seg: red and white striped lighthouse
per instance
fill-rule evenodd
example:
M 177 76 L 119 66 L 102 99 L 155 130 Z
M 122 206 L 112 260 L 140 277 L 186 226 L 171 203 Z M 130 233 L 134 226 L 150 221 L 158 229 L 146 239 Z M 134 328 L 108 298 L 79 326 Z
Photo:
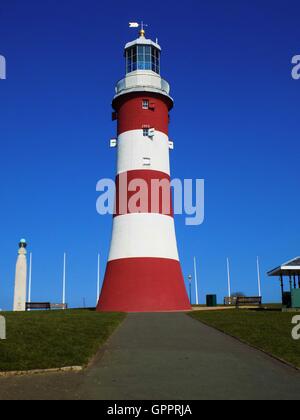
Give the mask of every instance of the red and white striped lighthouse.
M 115 96 L 113 100 L 114 116 L 118 125 L 118 135 L 115 145 L 117 149 L 116 207 L 109 258 L 102 290 L 97 308 L 98 311 L 149 312 L 190 310 L 190 305 L 185 286 L 178 254 L 171 199 L 170 176 L 170 161 L 169 157 L 171 145 L 168 134 L 169 114 L 174 102 L 170 96 L 170 86 L 160 75 L 160 61 L 161 49 L 158 44 L 145 38 L 145 33 L 142 28 L 139 38 L 125 46 L 126 68 L 126 77 L 117 83 Z M 148 192 L 149 205 L 145 208 L 131 211 L 130 200 L 136 192 L 131 186 L 135 184 L 135 180 L 139 180 L 149 187 Z M 168 189 L 166 194 L 159 195 L 159 202 L 155 204 L 151 186 L 156 182 L 166 183 Z M 127 194 L 125 206 L 120 202 L 119 193 L 125 179 Z

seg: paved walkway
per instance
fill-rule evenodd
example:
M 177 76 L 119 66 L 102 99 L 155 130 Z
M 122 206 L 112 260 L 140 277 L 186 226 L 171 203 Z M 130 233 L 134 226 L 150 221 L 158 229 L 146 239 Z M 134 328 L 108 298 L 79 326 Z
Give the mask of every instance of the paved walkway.
M 211 328 L 204 325 L 182 313 L 172 314 L 130 314 L 104 347 L 92 366 L 83 373 L 66 373 L 0 379 L 0 399 L 127 399 L 131 400 L 144 399 L 149 400 L 164 399 L 168 400 L 181 399 L 289 399 L 300 400 L 300 372 L 293 369 Z

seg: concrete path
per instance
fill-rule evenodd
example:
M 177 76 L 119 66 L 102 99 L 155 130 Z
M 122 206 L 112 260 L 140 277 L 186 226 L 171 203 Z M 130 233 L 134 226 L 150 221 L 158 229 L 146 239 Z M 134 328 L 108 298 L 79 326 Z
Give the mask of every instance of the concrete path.
M 211 328 L 204 325 L 182 313 L 172 314 L 130 314 L 104 347 L 91 367 L 81 373 L 67 373 L 0 379 L 0 399 L 70 399 L 131 400 L 144 399 L 148 400 L 231 399 L 291 399 L 300 400 L 300 372 L 293 369 Z

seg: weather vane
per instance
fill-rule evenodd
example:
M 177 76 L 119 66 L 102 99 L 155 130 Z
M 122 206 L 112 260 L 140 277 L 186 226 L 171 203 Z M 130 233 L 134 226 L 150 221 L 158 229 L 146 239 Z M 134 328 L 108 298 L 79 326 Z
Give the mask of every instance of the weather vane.
M 130 22 L 129 25 L 130 28 L 141 28 L 140 32 L 140 36 L 145 36 L 145 27 L 147 27 L 149 26 L 142 21 L 141 23 L 135 22 Z

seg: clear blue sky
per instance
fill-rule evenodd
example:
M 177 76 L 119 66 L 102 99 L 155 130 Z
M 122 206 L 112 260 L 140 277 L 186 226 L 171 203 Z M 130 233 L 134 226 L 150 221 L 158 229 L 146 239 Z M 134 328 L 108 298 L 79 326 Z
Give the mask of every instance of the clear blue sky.
M 97 181 L 104 177 L 113 177 L 115 169 L 115 152 L 107 147 L 110 137 L 115 135 L 115 125 L 111 121 L 111 102 L 115 84 L 124 74 L 123 49 L 125 42 L 136 38 L 136 32 L 127 28 L 128 21 L 143 20 L 150 24 L 147 36 L 158 37 L 163 49 L 162 74 L 171 83 L 175 106 L 171 121 L 171 134 L 176 147 L 172 155 L 172 176 L 183 178 L 204 178 L 206 182 L 206 221 L 201 227 L 185 227 L 183 217 L 176 218 L 179 247 L 185 277 L 192 271 L 192 256 L 197 255 L 199 263 L 199 279 L 202 301 L 206 293 L 217 293 L 221 300 L 226 294 L 226 256 L 231 257 L 233 290 L 257 295 L 256 270 L 256 256 L 260 255 L 263 274 L 263 292 L 266 302 L 280 299 L 279 283 L 264 276 L 267 270 L 299 254 L 300 212 L 299 181 L 299 112 L 300 82 L 291 79 L 291 57 L 300 53 L 299 36 L 299 22 L 300 6 L 298 1 L 233 0 L 199 1 L 125 1 L 103 2 L 96 0 L 47 0 L 42 1 L 2 0 L 0 10 L 0 54 L 7 56 L 8 79 L 0 82 L 0 132 L 1 144 L 0 165 L 1 181 L 0 233 L 0 308 L 11 309 L 13 297 L 14 271 L 18 239 L 26 236 L 34 257 L 33 286 L 33 300 L 61 301 L 61 278 L 63 251 L 69 254 L 67 301 L 74 306 L 81 305 L 84 296 L 88 305 L 95 305 L 97 253 L 100 249 L 104 262 L 107 257 L 111 228 L 111 218 L 98 216 L 95 210 Z

